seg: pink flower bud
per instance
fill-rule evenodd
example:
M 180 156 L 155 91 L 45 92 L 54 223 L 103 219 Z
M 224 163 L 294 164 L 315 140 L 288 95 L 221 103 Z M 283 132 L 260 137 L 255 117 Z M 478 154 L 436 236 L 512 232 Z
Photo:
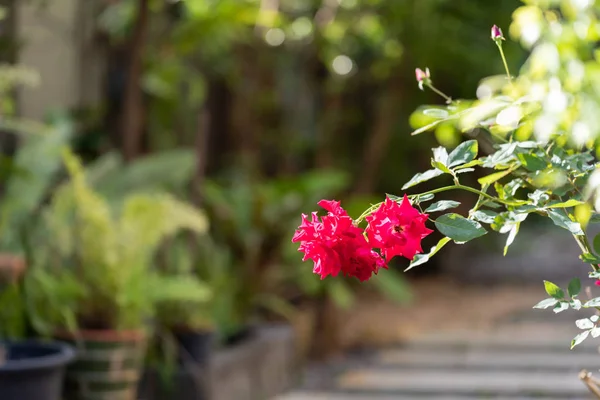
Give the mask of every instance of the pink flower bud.
M 493 26 L 491 29 L 491 38 L 494 40 L 505 40 L 502 31 L 497 25 L 493 25 Z
M 422 69 L 418 68 L 416 68 L 415 73 L 417 82 L 421 82 L 425 80 L 430 78 L 430 72 L 428 68 L 424 71 Z

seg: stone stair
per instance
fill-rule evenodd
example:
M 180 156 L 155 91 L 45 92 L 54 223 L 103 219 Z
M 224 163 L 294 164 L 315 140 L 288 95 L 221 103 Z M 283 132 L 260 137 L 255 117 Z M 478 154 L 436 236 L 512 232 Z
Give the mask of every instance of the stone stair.
M 579 371 L 584 368 L 599 377 L 600 359 L 597 342 L 591 338 L 573 350 L 569 350 L 569 342 L 578 330 L 569 323 L 514 323 L 486 332 L 461 331 L 433 333 L 414 338 L 401 345 L 386 348 L 357 351 L 329 363 L 311 367 L 306 372 L 303 385 L 298 389 L 277 398 L 277 400 L 417 400 L 423 399 L 444 400 L 504 399 L 508 400 L 543 399 L 566 400 L 593 399 L 585 385 L 578 378 Z

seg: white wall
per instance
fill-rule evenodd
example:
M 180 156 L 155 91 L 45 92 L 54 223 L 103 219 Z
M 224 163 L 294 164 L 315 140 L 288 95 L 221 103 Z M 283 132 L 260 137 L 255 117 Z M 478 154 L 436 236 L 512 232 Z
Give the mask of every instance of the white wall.
M 17 2 L 16 22 L 17 34 L 23 45 L 19 53 L 19 64 L 34 68 L 40 75 L 40 86 L 33 88 L 23 88 L 19 93 L 19 110 L 22 117 L 40 119 L 51 109 L 63 109 L 82 104 L 92 104 L 99 99 L 100 79 L 103 69 L 103 65 L 98 49 L 93 47 L 94 0 L 51 0 L 44 6 L 30 4 L 35 2 Z

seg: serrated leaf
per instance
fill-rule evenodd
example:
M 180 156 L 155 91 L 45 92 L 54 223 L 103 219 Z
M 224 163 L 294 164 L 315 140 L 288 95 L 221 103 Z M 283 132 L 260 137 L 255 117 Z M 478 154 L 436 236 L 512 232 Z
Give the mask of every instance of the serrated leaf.
M 555 306 L 553 310 L 554 313 L 559 313 L 568 309 L 569 307 L 569 303 L 567 302 L 561 302 Z
M 567 208 L 574 207 L 579 205 L 584 204 L 584 202 L 578 200 L 572 199 L 564 202 L 554 203 L 545 206 L 548 208 Z
M 589 331 L 586 331 L 582 332 L 576 336 L 575 336 L 571 342 L 571 349 L 583 342 L 588 336 L 590 332 Z
M 467 169 L 471 167 L 481 165 L 483 161 L 475 159 L 462 165 L 456 166 L 455 171 L 458 171 L 463 169 Z
M 422 173 L 418 173 L 411 178 L 402 188 L 403 191 L 418 184 L 429 180 L 443 174 L 443 172 L 437 169 L 432 169 Z
M 554 307 L 558 302 L 558 300 L 554 298 L 549 298 L 541 301 L 532 307 L 535 309 L 546 309 L 550 307 Z
M 589 319 L 587 318 L 583 318 L 585 319 L 580 319 L 575 321 L 576 326 L 580 329 L 590 329 L 594 327 L 594 323 Z
M 437 244 L 431 248 L 429 253 L 425 254 L 417 254 L 411 262 L 408 268 L 405 269 L 405 272 L 417 266 L 425 263 L 445 246 L 451 239 L 447 237 L 443 237 Z
M 564 293 L 560 287 L 553 283 L 549 281 L 544 281 L 544 285 L 546 293 L 552 297 L 556 299 L 560 300 L 564 298 Z
M 438 161 L 432 160 L 431 163 L 432 167 L 436 168 L 440 170 L 445 173 L 451 174 L 452 172 L 449 168 L 440 162 Z
M 581 289 L 581 283 L 579 278 L 573 278 L 569 283 L 568 285 L 567 292 L 570 297 L 572 297 L 576 296 L 580 293 Z
M 532 154 L 525 153 L 521 153 L 517 155 L 517 157 L 524 167 L 531 172 L 534 172 L 546 169 L 548 166 L 544 160 L 537 156 Z
M 468 163 L 472 161 L 477 157 L 478 149 L 478 142 L 475 140 L 469 140 L 462 143 L 453 150 L 448 157 L 446 165 L 449 167 L 457 166 L 459 165 Z
M 433 149 L 433 160 L 437 162 L 439 162 L 446 166 L 447 165 L 448 155 L 447 151 L 445 147 L 438 147 Z
M 489 224 L 493 223 L 495 218 L 499 215 L 495 212 L 490 210 L 479 210 L 473 213 L 472 212 L 472 217 L 477 221 Z
M 435 196 L 434 194 L 428 193 L 430 194 L 426 194 L 418 196 L 414 199 L 413 204 L 418 204 L 432 200 Z M 402 200 L 402 198 L 399 199 Z
M 520 226 L 520 222 L 516 222 L 518 223 L 514 224 L 509 233 L 507 239 L 504 249 L 503 254 L 505 257 L 506 255 L 509 247 L 514 241 L 519 231 Z
M 427 213 L 437 212 L 449 209 L 458 207 L 461 203 L 456 201 L 448 200 L 442 200 L 431 204 L 425 211 Z
M 577 235 L 583 235 L 584 233 L 582 229 L 580 224 L 571 220 L 565 215 L 554 210 L 548 210 L 548 216 L 553 220 L 554 224 L 565 229 L 569 230 L 572 234 Z
M 583 253 L 585 254 L 581 254 L 579 257 L 583 262 L 591 264 L 596 264 L 600 263 L 600 257 L 590 253 Z M 600 276 L 597 277 L 600 278 Z
M 598 298 L 594 298 L 586 302 L 583 306 L 585 308 L 595 307 L 599 307 L 600 305 L 600 297 L 596 297 Z
M 437 120 L 416 130 L 411 133 L 412 136 L 417 135 L 430 130 L 437 126 L 439 124 L 445 120 Z
M 488 232 L 476 221 L 467 219 L 458 214 L 452 213 L 440 216 L 436 219 L 435 224 L 436 228 L 443 234 L 456 242 L 466 242 L 486 234 Z
M 502 171 L 494 173 L 478 179 L 478 183 L 482 185 L 491 184 L 508 175 L 513 171 L 509 169 L 509 170 Z

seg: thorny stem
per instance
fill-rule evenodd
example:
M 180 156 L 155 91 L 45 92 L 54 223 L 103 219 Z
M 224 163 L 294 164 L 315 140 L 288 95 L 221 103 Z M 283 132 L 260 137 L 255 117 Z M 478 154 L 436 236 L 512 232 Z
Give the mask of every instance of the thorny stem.
M 500 53 L 503 63 L 509 82 L 512 83 L 512 77 L 509 70 L 505 55 L 503 51 L 502 44 L 500 41 L 497 41 L 496 43 L 500 52 Z
M 429 83 L 425 85 L 428 87 L 434 92 L 446 100 L 446 101 L 449 105 L 452 101 L 451 97 L 447 95 L 435 87 L 430 83 Z

